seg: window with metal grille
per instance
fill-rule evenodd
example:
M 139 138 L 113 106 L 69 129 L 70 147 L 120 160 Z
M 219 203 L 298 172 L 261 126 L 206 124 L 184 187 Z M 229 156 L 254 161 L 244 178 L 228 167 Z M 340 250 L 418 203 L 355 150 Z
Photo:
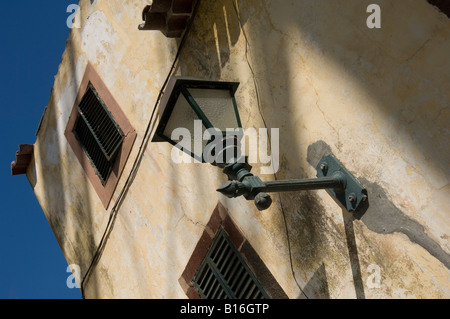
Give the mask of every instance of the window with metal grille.
M 223 228 L 221 228 L 215 238 L 208 252 L 197 273 L 194 277 L 193 284 L 201 297 L 205 299 L 268 299 L 269 297 L 253 273 L 248 266 L 235 246 L 231 241 Z
M 78 116 L 75 124 L 73 128 L 73 132 L 76 138 L 89 159 L 97 174 L 101 180 L 103 185 L 105 185 L 112 170 L 117 154 L 124 139 L 124 135 L 116 122 L 104 103 L 91 83 L 89 83 L 86 92 L 78 106 Z

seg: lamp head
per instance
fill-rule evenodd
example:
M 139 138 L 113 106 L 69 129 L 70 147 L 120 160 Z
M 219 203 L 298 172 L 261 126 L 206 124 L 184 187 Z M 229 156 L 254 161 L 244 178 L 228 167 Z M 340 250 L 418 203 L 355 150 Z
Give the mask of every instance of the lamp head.
M 242 127 L 235 98 L 235 93 L 240 83 L 234 82 L 208 81 L 187 77 L 171 77 L 161 102 L 161 112 L 160 121 L 153 138 L 151 142 L 168 142 L 185 152 L 200 162 L 211 162 L 211 157 L 215 157 L 222 149 L 218 148 L 228 145 L 225 141 L 231 142 L 230 136 L 242 136 Z

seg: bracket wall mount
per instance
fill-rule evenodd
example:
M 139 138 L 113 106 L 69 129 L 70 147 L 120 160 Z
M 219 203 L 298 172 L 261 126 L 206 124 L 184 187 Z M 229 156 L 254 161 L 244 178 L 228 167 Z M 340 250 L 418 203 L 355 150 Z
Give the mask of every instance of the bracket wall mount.
M 222 166 L 224 173 L 228 175 L 229 181 L 217 190 L 219 192 L 230 198 L 235 198 L 243 195 L 247 200 L 254 200 L 256 207 L 260 210 L 264 210 L 270 207 L 272 200 L 268 193 L 273 192 L 279 192 L 309 190 L 326 189 L 339 205 L 350 212 L 355 212 L 361 204 L 367 200 L 367 191 L 347 169 L 332 155 L 325 155 L 321 160 L 317 166 L 317 178 L 274 181 L 264 182 L 258 177 L 250 173 L 251 167 L 246 160 L 239 162 L 237 161 L 228 165 Z
M 349 212 L 353 212 L 357 210 L 362 203 L 367 201 L 368 197 L 367 191 L 349 171 L 338 161 L 334 155 L 324 155 L 316 168 L 318 178 L 333 176 L 337 173 L 342 174 L 345 180 L 344 188 L 334 188 L 326 189 L 327 191 L 335 200 L 339 204 Z

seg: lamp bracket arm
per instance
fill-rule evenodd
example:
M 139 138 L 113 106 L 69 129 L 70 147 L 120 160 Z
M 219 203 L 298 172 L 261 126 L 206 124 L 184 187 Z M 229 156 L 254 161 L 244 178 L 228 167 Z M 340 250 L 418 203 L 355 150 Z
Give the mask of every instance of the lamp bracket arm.
M 231 180 L 216 190 L 229 198 L 234 198 L 243 196 L 248 200 L 255 200 L 255 203 L 259 210 L 263 210 L 268 208 L 272 201 L 270 197 L 267 193 L 276 192 L 280 192 L 310 190 L 326 189 L 333 198 L 346 209 L 351 212 L 356 210 L 359 205 L 367 200 L 367 192 L 351 173 L 347 171 L 337 159 L 332 155 L 324 156 L 317 167 L 317 178 L 299 179 L 272 181 L 263 182 L 259 177 L 253 175 L 248 172 L 239 180 Z
M 258 194 L 262 192 L 284 192 L 291 191 L 312 190 L 333 188 L 337 192 L 342 191 L 345 187 L 345 176 L 341 173 L 337 172 L 333 177 L 328 177 L 305 179 L 284 180 L 263 182 L 258 176 L 248 176 L 243 179 L 243 181 L 235 180 L 229 181 L 217 190 L 229 198 L 234 198 L 242 196 L 249 200 L 253 200 L 256 196 Z

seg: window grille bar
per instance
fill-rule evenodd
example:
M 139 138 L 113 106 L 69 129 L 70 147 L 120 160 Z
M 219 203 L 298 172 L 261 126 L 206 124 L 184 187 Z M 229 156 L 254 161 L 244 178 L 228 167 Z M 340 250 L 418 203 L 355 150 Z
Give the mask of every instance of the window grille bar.
M 225 292 L 228 296 L 229 298 L 234 299 L 236 298 L 235 294 L 232 291 L 224 279 L 221 275 L 216 265 L 209 257 L 207 263 L 214 274 L 217 283 L 218 282 L 219 283 L 221 287 Z
M 236 299 L 241 299 L 270 298 L 245 262 L 237 249 L 231 241 L 223 228 L 221 228 L 215 238 L 208 252 L 197 273 L 194 277 L 193 284 L 202 298 L 209 299 L 227 298 Z
M 79 115 L 74 127 L 73 132 L 85 152 L 101 181 L 105 185 L 108 178 L 112 170 L 113 165 L 119 149 L 123 143 L 124 135 L 110 113 L 90 82 L 88 87 L 78 106 Z
M 100 147 L 108 159 L 112 158 L 125 137 L 111 115 L 91 84 L 90 84 L 85 95 L 78 106 L 80 115 L 85 119 L 86 123 L 96 139 Z M 108 142 L 113 141 L 113 144 Z

